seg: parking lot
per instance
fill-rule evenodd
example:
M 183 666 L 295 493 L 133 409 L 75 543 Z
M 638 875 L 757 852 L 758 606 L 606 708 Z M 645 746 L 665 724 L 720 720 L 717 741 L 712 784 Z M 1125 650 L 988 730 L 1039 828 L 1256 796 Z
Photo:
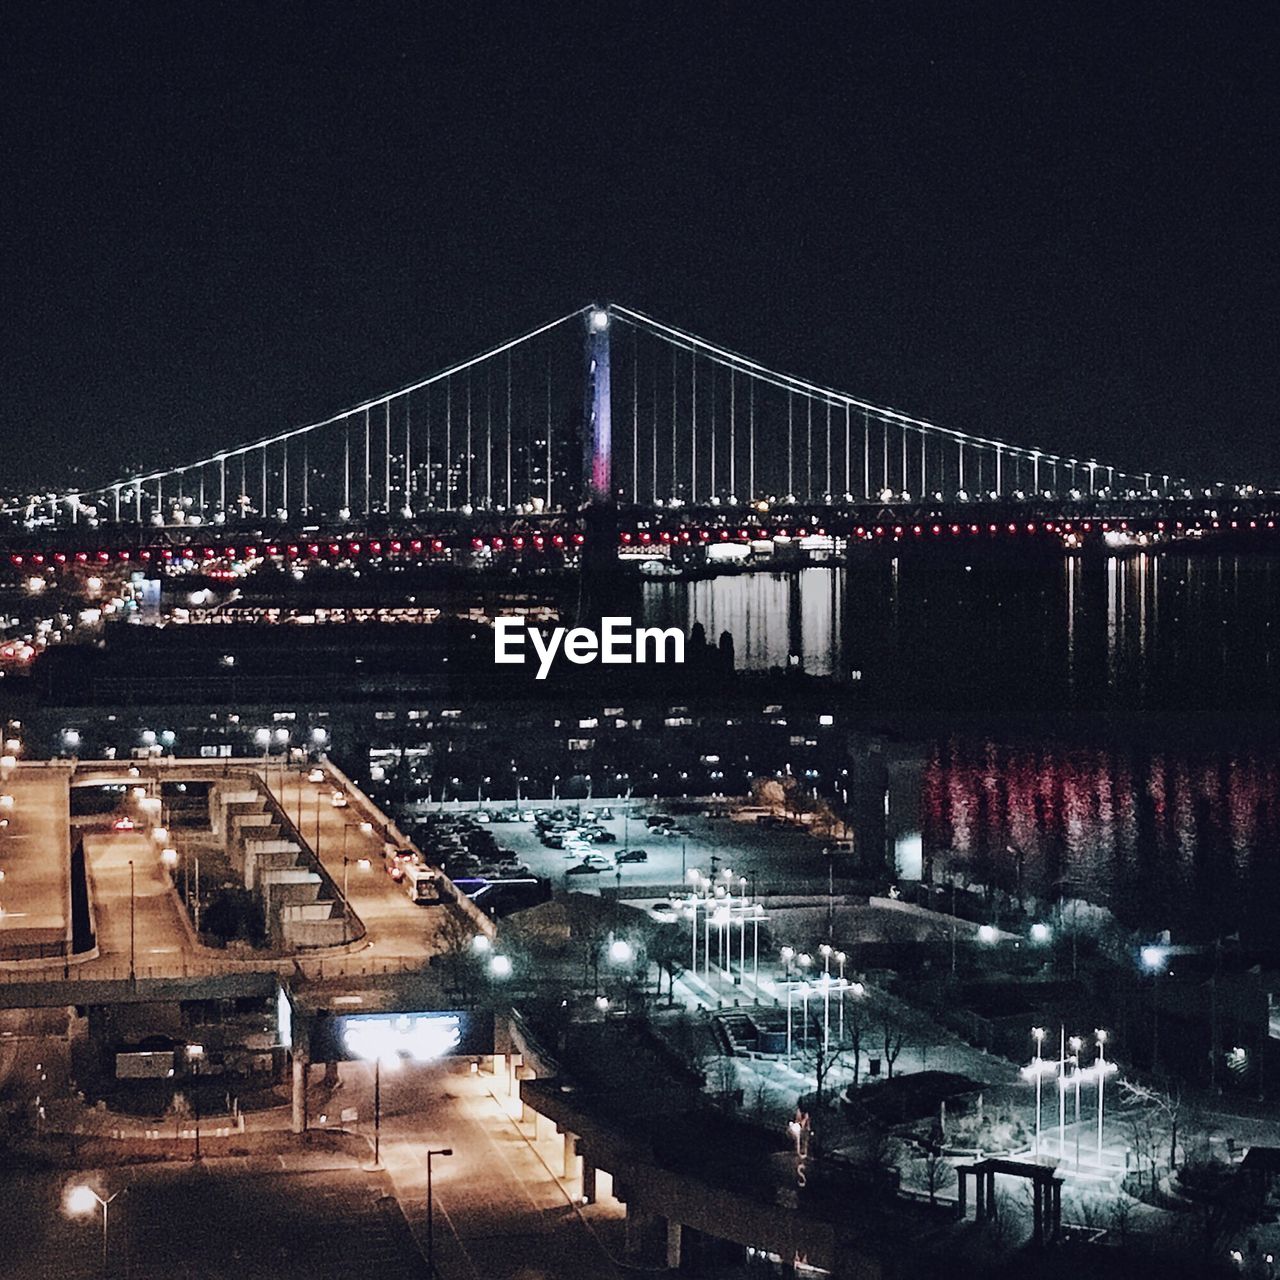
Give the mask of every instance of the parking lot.
M 548 878 L 556 890 L 567 888 L 588 892 L 603 887 L 650 892 L 685 883 L 689 869 L 720 870 L 731 869 L 736 877 L 746 876 L 750 892 L 825 891 L 829 872 L 838 885 L 852 873 L 852 855 L 837 853 L 830 865 L 822 841 L 795 827 L 772 828 L 703 811 L 672 814 L 676 828 L 668 835 L 647 827 L 648 815 L 669 812 L 638 800 L 553 802 L 523 801 L 520 811 L 559 810 L 572 825 L 596 823 L 614 837 L 612 842 L 591 844 L 592 852 L 603 856 L 602 870 L 589 874 L 569 874 L 584 859 L 581 851 L 546 847 L 532 821 L 491 821 L 486 826 L 500 848 L 509 850 L 537 876 Z M 449 804 L 442 812 L 475 817 L 481 810 L 474 804 Z M 643 849 L 648 856 L 644 862 L 616 862 L 617 855 L 627 849 Z M 426 814 L 441 812 L 440 805 L 411 805 L 407 816 L 420 818 Z M 506 806 L 493 806 L 485 811 L 496 817 Z

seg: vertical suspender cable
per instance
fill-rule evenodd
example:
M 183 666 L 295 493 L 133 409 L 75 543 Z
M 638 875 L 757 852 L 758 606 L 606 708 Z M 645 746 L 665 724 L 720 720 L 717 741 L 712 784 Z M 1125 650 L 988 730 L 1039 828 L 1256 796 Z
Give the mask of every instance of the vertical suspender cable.
M 754 379 L 749 379 L 748 385 L 749 397 L 749 433 L 748 456 L 749 484 L 748 500 L 754 500 L 756 496 L 755 471 L 755 412 Z
M 404 500 L 403 509 L 405 513 L 411 512 L 413 507 L 412 498 L 411 462 L 412 450 L 411 427 L 411 395 L 406 395 L 404 452 Z
M 695 506 L 697 501 L 697 371 L 696 352 L 691 357 L 691 475 L 690 500 Z
M 367 406 L 364 411 L 364 431 L 365 437 L 364 460 L 364 513 L 367 519 L 370 511 L 370 428 L 369 410 Z
M 788 389 L 787 475 L 787 499 L 794 497 L 793 462 L 793 437 L 794 433 L 793 410 L 793 393 Z
M 452 468 L 452 417 L 451 413 L 452 391 L 452 379 L 446 379 L 446 414 L 445 437 L 444 474 L 444 510 L 452 509 L 452 493 L 453 487 Z
M 506 461 L 505 508 L 510 511 L 513 503 L 512 482 L 512 459 L 513 455 L 512 432 L 512 358 L 510 350 L 507 354 L 506 377 Z
M 729 420 L 729 496 L 735 496 L 737 491 L 736 476 L 736 371 L 730 365 L 730 397 Z
M 672 352 L 672 418 L 671 427 L 672 431 L 671 440 L 672 453 L 671 466 L 671 494 L 673 498 L 677 496 L 678 480 L 677 453 L 677 409 L 678 385 L 677 350 L 673 345 Z
M 384 432 L 385 438 L 384 475 L 384 510 L 389 516 L 392 510 L 391 491 L 391 437 L 390 398 L 384 402 Z
M 468 508 L 473 506 L 472 471 L 473 463 L 472 410 L 472 374 L 468 367 L 466 383 L 466 435 L 465 439 L 466 459 L 465 502 Z

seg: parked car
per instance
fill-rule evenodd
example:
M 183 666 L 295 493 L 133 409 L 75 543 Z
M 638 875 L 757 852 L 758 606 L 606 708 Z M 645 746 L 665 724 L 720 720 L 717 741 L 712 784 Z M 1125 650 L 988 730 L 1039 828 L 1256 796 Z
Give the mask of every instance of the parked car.
M 112 824 L 112 829 L 116 831 L 131 831 L 135 829 L 135 823 L 129 816 L 123 816 L 116 819 Z
M 674 824 L 674 818 L 668 815 L 662 814 L 651 814 L 646 817 L 646 826 L 652 829 L 668 826 Z
M 332 794 L 331 799 L 331 804 L 335 809 L 339 809 L 348 807 L 349 802 L 345 792 L 335 790 Z
M 312 783 L 323 783 L 325 780 L 325 774 L 323 769 L 319 767 L 312 767 L 308 774 L 308 781 Z
M 591 865 L 584 861 L 568 868 L 564 874 L 569 875 L 598 874 L 604 869 L 602 867 Z
M 590 832 L 587 837 L 593 844 L 611 844 L 617 842 L 617 837 L 612 833 L 602 828 L 597 828 Z
M 588 853 L 583 859 L 583 863 L 593 866 L 602 871 L 610 871 L 614 869 L 614 860 L 605 855 L 597 853 Z
M 616 860 L 619 864 L 628 863 L 647 863 L 648 859 L 648 851 L 642 848 L 633 848 L 620 851 L 616 856 Z
M 677 913 L 677 909 L 670 901 L 660 900 L 652 905 L 650 909 L 653 915 L 665 918 L 674 918 Z

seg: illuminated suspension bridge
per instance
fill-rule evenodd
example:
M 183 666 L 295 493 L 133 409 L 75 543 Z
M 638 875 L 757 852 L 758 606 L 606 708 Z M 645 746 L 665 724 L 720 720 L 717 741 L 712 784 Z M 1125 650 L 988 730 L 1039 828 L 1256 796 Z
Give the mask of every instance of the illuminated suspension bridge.
M 995 434 L 954 430 L 782 372 L 621 305 L 582 308 L 415 382 L 309 423 L 173 465 L 135 472 L 98 488 L 34 497 L 5 513 L 13 555 L 57 544 L 119 547 L 261 544 L 304 556 L 320 546 L 436 551 L 582 545 L 584 509 L 609 510 L 622 546 L 819 530 L 864 539 L 1008 532 L 1086 533 L 1107 528 L 1190 529 L 1241 520 L 1274 529 L 1270 506 L 1252 491 L 1225 491 L 1009 441 Z

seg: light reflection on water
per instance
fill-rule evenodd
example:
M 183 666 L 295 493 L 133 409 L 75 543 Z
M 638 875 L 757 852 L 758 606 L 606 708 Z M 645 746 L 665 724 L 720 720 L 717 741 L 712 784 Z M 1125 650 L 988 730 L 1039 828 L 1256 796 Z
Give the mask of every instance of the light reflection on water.
M 814 674 L 862 672 L 856 688 L 865 711 L 881 719 L 925 717 L 939 736 L 929 744 L 923 809 L 925 856 L 942 867 L 952 853 L 1012 885 L 1021 851 L 1026 890 L 1042 894 L 1061 881 L 1109 903 L 1136 928 L 1243 929 L 1266 935 L 1280 912 L 1280 734 L 1280 558 L 1146 555 L 1031 561 L 881 560 L 785 575 L 751 575 L 645 586 L 645 617 L 686 628 L 699 619 L 713 641 L 723 629 L 733 632 L 739 666 L 755 670 L 784 666 L 793 658 Z M 1129 733 L 1131 723 L 1146 719 L 1146 734 Z M 1149 727 L 1167 722 L 1194 727 L 1158 730 Z

